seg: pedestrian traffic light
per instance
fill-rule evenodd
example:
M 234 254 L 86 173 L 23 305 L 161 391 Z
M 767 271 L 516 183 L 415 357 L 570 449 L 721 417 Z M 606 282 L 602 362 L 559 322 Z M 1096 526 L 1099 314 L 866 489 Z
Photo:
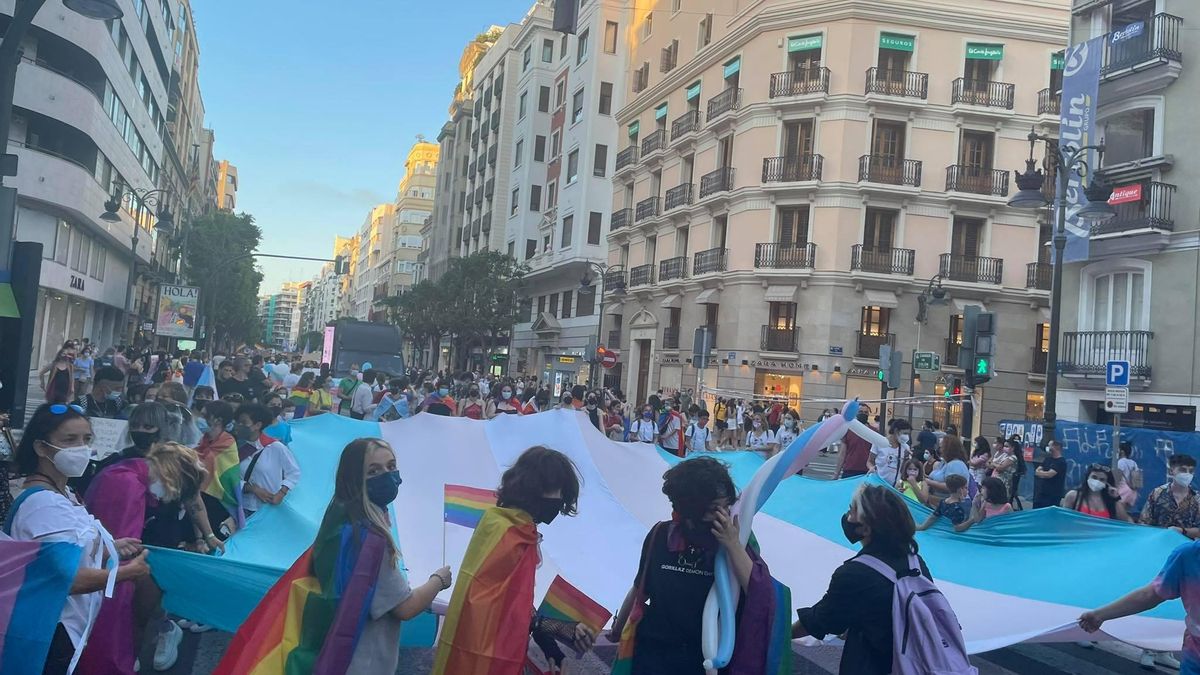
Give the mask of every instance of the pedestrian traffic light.
M 881 382 L 885 382 L 887 378 L 887 375 L 884 369 L 881 368 L 877 370 L 877 379 Z
M 892 349 L 890 355 L 888 366 L 886 383 L 889 389 L 895 390 L 900 388 L 903 379 L 902 368 L 903 353 L 898 349 Z
M 971 350 L 971 357 L 965 370 L 968 385 L 974 387 L 987 382 L 991 379 L 994 368 L 993 362 L 995 350 L 995 331 L 996 325 L 995 314 L 988 312 L 979 312 L 973 316 L 973 327 L 966 333 L 972 337 Z
M 950 390 L 952 397 L 957 397 L 961 396 L 963 392 L 962 387 L 962 383 L 961 379 L 956 377 L 953 381 L 953 385 Z

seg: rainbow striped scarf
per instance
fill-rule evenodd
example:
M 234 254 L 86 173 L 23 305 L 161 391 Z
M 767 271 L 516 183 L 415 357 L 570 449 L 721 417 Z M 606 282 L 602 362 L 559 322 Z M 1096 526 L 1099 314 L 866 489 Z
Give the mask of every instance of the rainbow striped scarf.
M 527 513 L 519 509 L 491 507 L 485 513 L 475 530 L 458 575 L 439 641 L 432 675 L 519 675 L 525 663 L 533 608 L 534 579 L 538 560 L 538 536 L 536 527 Z
M 343 507 L 336 502 L 330 505 L 314 543 L 271 589 L 239 629 L 213 675 L 341 675 L 347 672 L 359 637 L 369 617 L 368 612 L 382 562 L 388 553 L 385 538 L 366 527 L 348 522 Z
M 236 441 L 230 434 L 223 432 L 214 440 L 205 435 L 196 449 L 198 454 L 204 463 L 207 474 L 201 489 L 205 493 L 218 500 L 232 513 L 236 510 L 237 504 L 236 492 L 240 483 L 239 453 Z

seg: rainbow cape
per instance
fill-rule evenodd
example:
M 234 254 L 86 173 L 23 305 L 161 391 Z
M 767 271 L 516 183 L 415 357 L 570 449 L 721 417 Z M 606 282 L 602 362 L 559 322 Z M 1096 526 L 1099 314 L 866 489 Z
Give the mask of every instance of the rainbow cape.
M 557 576 L 551 584 L 538 610 L 539 614 L 545 617 L 564 621 L 581 623 L 590 628 L 598 634 L 611 617 L 611 612 L 580 591 L 560 576 Z
M 347 522 L 343 507 L 334 501 L 327 511 L 315 542 L 275 584 L 239 629 L 213 675 L 343 675 L 349 668 L 359 636 L 366 622 L 380 567 L 388 551 L 383 536 L 363 526 Z
M 433 675 L 519 675 L 526 661 L 532 612 L 535 575 L 538 562 L 538 535 L 536 527 L 527 513 L 519 509 L 491 507 L 485 513 L 475 530 L 460 569 L 438 643 Z
M 51 642 L 83 551 L 76 545 L 60 542 L 14 541 L 0 533 L 0 671 L 6 675 L 41 675 Z
M 239 487 L 241 475 L 239 465 L 240 460 L 238 446 L 232 435 L 224 432 L 214 440 L 205 435 L 196 449 L 199 456 L 204 464 L 207 474 L 201 488 L 203 492 L 220 501 L 231 513 L 235 512 L 237 505 L 236 491 Z
M 446 484 L 444 488 L 444 521 L 470 528 L 475 528 L 478 524 L 487 510 L 496 504 L 496 495 L 493 490 Z

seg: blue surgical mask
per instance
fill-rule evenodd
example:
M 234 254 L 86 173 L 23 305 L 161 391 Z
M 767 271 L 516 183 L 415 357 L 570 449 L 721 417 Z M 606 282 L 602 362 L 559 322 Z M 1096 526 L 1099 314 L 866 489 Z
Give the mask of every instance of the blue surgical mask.
M 113 402 L 117 402 L 121 400 L 121 395 L 119 391 L 114 391 L 107 392 L 106 400 Z
M 449 393 L 449 389 L 445 387 L 442 387 L 438 389 L 439 396 L 446 397 Z
M 207 421 L 202 417 L 195 417 L 195 423 L 198 430 L 202 433 L 206 433 L 209 429 L 209 425 Z

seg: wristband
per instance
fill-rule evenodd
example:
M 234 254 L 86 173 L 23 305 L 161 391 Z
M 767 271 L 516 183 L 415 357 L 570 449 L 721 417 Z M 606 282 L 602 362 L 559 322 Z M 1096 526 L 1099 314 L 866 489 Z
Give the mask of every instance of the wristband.
M 430 575 L 430 578 L 437 578 L 443 590 L 448 589 L 449 585 L 444 577 L 441 576 L 440 573 L 434 573 Z
M 219 538 L 214 534 L 216 533 L 209 533 L 204 536 L 205 541 L 214 540 L 220 541 L 219 540 Z

